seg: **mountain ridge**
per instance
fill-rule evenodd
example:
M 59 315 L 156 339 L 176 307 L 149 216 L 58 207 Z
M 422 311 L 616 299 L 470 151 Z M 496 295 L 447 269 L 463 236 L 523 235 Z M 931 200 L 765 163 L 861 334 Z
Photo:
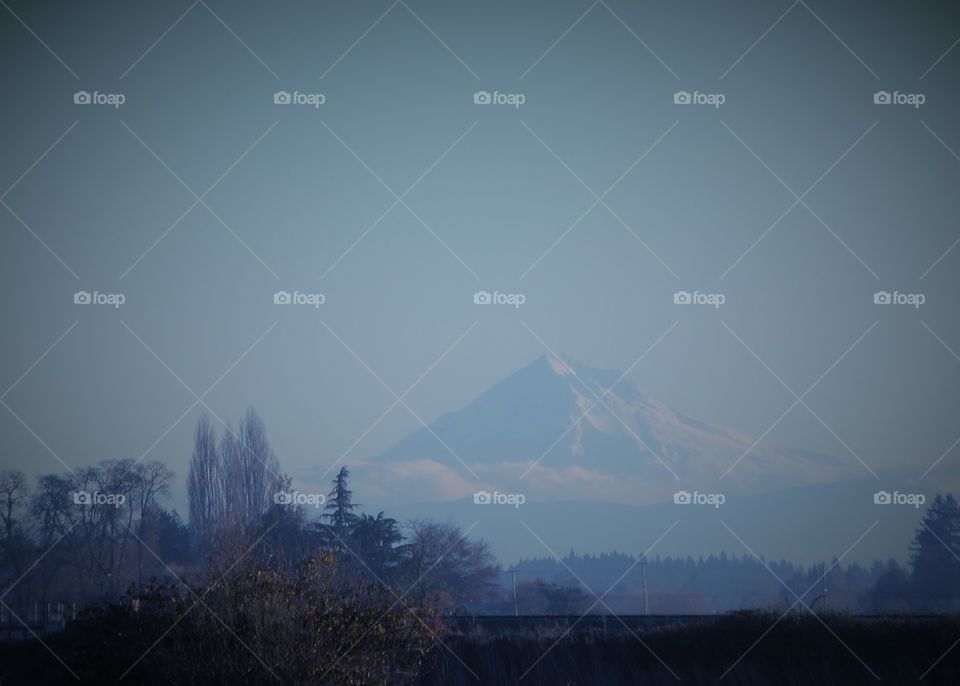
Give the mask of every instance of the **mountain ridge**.
M 683 414 L 642 391 L 618 371 L 591 367 L 565 355 L 546 354 L 500 380 L 463 407 L 440 416 L 426 428 L 416 430 L 374 458 L 373 463 L 434 462 L 466 478 L 476 475 L 491 480 L 491 485 L 524 482 L 530 490 L 540 478 L 554 482 L 566 480 L 571 492 L 550 497 L 584 497 L 574 483 L 591 479 L 643 482 L 636 501 L 622 488 L 615 499 L 621 502 L 640 502 L 656 489 L 661 500 L 678 487 L 695 488 L 710 485 L 736 491 L 757 492 L 803 484 L 826 482 L 856 475 L 855 469 L 835 458 L 808 452 L 776 448 L 756 440 L 739 430 L 715 426 Z

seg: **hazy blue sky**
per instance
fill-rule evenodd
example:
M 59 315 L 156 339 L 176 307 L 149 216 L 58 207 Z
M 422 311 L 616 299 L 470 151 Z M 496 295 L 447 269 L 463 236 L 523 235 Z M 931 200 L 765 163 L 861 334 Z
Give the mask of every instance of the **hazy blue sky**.
M 284 468 L 295 475 L 338 458 L 395 399 L 347 347 L 399 395 L 476 323 L 404 400 L 426 422 L 463 404 L 545 351 L 530 329 L 551 347 L 597 367 L 625 370 L 676 320 L 677 326 L 629 376 L 638 387 L 692 417 L 760 436 L 795 399 L 721 323 L 725 322 L 798 395 L 806 391 L 873 323 L 879 322 L 804 400 L 871 466 L 919 475 L 960 437 L 960 352 L 957 310 L 960 225 L 960 151 L 958 15 L 953 3 L 697 2 L 371 2 L 41 3 L 12 0 L 0 12 L 0 141 L 0 280 L 0 392 L 3 465 L 37 473 L 63 470 L 53 453 L 73 468 L 106 458 L 150 456 L 185 474 L 199 405 L 170 427 L 194 403 L 193 388 L 217 415 L 235 421 L 249 404 L 260 412 Z M 845 446 L 801 406 L 765 437 L 772 443 L 847 457 Z M 398 406 L 347 456 L 368 459 L 421 425 L 408 410 Z M 471 294 L 478 290 L 524 293 L 522 308 L 476 307 Z M 277 289 L 325 294 L 320 308 L 274 306 Z M 673 305 L 676 290 L 723 293 L 720 309 Z M 125 294 L 122 307 L 74 305 L 78 290 Z M 877 290 L 924 294 L 922 307 L 874 305 Z M 478 90 L 524 94 L 523 106 L 473 104 Z M 674 104 L 680 90 L 724 94 L 721 107 Z M 124 94 L 123 106 L 73 104 L 79 90 Z M 321 106 L 273 104 L 278 90 L 325 95 Z M 880 90 L 925 96 L 922 106 L 873 103 Z M 353 244 L 395 201 L 418 182 L 360 242 Z M 601 194 L 632 170 L 553 247 Z M 943 459 L 944 473 L 960 459 L 960 447 Z M 69 328 L 69 332 L 27 375 L 20 377 Z

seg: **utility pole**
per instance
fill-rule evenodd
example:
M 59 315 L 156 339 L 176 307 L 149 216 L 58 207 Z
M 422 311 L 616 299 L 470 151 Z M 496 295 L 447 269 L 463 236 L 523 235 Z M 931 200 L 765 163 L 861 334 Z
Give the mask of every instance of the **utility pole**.
M 649 614 L 648 609 L 647 584 L 646 575 L 646 566 L 647 562 L 644 554 L 641 558 L 642 584 L 643 600 L 643 613 L 645 616 Z
M 509 571 L 511 575 L 515 616 L 519 616 L 518 604 L 517 599 L 517 591 L 515 577 L 515 567 L 510 567 L 508 571 Z
M 826 578 L 827 572 L 825 563 L 821 563 L 821 595 L 823 599 L 823 609 L 826 610 L 827 606 L 827 593 L 828 591 L 826 583 Z
M 821 588 L 821 594 L 815 597 L 813 602 L 809 608 L 811 614 L 814 614 L 814 609 L 818 601 L 822 601 L 822 609 L 826 610 L 827 602 L 827 595 L 828 591 L 826 581 L 827 572 L 825 563 L 821 563 L 820 568 L 821 574 L 820 578 Z

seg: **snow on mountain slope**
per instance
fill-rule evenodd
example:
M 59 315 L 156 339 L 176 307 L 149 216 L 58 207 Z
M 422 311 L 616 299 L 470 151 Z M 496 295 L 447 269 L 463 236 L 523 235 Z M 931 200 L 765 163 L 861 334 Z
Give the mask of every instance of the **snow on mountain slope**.
M 528 497 L 555 500 L 592 499 L 630 504 L 664 501 L 678 489 L 729 492 L 758 492 L 859 476 L 856 466 L 827 456 L 778 449 L 734 430 L 712 426 L 683 415 L 642 392 L 617 372 L 592 368 L 567 358 L 544 356 L 497 383 L 462 409 L 443 415 L 430 425 L 407 436 L 374 460 L 356 465 L 384 496 L 402 494 L 401 500 L 446 500 L 462 497 L 482 488 L 527 493 Z

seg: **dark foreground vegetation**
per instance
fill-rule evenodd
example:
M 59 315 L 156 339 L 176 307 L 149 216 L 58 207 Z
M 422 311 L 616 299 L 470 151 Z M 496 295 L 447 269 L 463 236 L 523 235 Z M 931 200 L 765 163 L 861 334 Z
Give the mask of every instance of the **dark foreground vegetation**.
M 912 546 L 909 569 L 894 561 L 867 569 L 837 561 L 812 568 L 721 555 L 703 560 L 653 559 L 636 575 L 640 559 L 614 554 L 525 561 L 505 572 L 485 544 L 450 522 L 419 520 L 401 523 L 382 512 L 366 513 L 353 500 L 345 465 L 333 476 L 328 493 L 300 493 L 281 470 L 258 417 L 251 409 L 234 429 L 225 424 L 219 440 L 207 418 L 198 421 L 187 479 L 189 519 L 162 506 L 174 476 L 162 462 L 125 459 L 39 477 L 33 486 L 21 472 L 0 471 L 0 686 L 12 684 L 359 684 L 660 684 L 675 683 L 784 684 L 960 683 L 960 583 L 960 506 L 952 496 L 938 496 L 923 515 Z M 556 616 L 607 612 L 593 589 L 603 589 L 616 611 L 705 615 L 618 629 L 616 617 L 589 617 L 568 634 Z M 471 615 L 547 615 L 547 621 L 514 620 L 507 636 Z M 713 614 L 713 609 L 780 606 L 768 613 Z M 888 618 L 830 614 L 841 607 L 860 613 L 916 613 Z
M 960 652 L 949 650 L 960 635 L 960 618 L 953 616 L 858 618 L 847 616 L 742 612 L 645 633 L 542 630 L 500 637 L 479 632 L 445 630 L 441 619 L 424 610 L 402 610 L 373 595 L 363 603 L 348 603 L 319 591 L 328 572 L 320 561 L 291 586 L 265 574 L 242 575 L 229 584 L 211 588 L 202 605 L 191 611 L 192 602 L 160 588 L 138 605 L 115 605 L 90 612 L 61 633 L 46 637 L 46 647 L 36 640 L 0 643 L 1 684 L 94 684 L 122 682 L 132 684 L 416 684 L 420 686 L 471 686 L 475 684 L 583 685 L 684 684 L 948 684 L 960 684 Z M 71 666 L 72 674 L 53 658 L 48 648 Z M 221 619 L 234 631 L 222 630 Z M 177 629 L 164 635 L 177 619 Z
M 290 576 L 247 565 L 213 574 L 201 585 L 174 584 L 150 586 L 133 597 L 89 607 L 63 631 L 0 644 L 0 684 L 99 684 L 103 683 L 158 684 L 364 684 L 409 682 L 420 670 L 441 629 L 437 616 L 426 604 L 400 604 L 382 588 L 357 586 L 349 590 L 338 586 L 332 557 L 311 558 Z
M 840 615 L 815 616 L 761 612 L 742 612 L 718 617 L 714 622 L 681 626 L 643 634 L 618 633 L 604 637 L 601 633 L 572 633 L 563 638 L 563 631 L 502 637 L 479 634 L 454 634 L 443 637 L 448 649 L 436 649 L 418 684 L 425 686 L 465 686 L 479 684 L 524 684 L 529 686 L 601 684 L 605 686 L 691 684 L 763 685 L 944 684 L 960 684 L 960 652 L 949 649 L 960 636 L 960 618 L 953 616 L 882 618 L 858 618 Z

